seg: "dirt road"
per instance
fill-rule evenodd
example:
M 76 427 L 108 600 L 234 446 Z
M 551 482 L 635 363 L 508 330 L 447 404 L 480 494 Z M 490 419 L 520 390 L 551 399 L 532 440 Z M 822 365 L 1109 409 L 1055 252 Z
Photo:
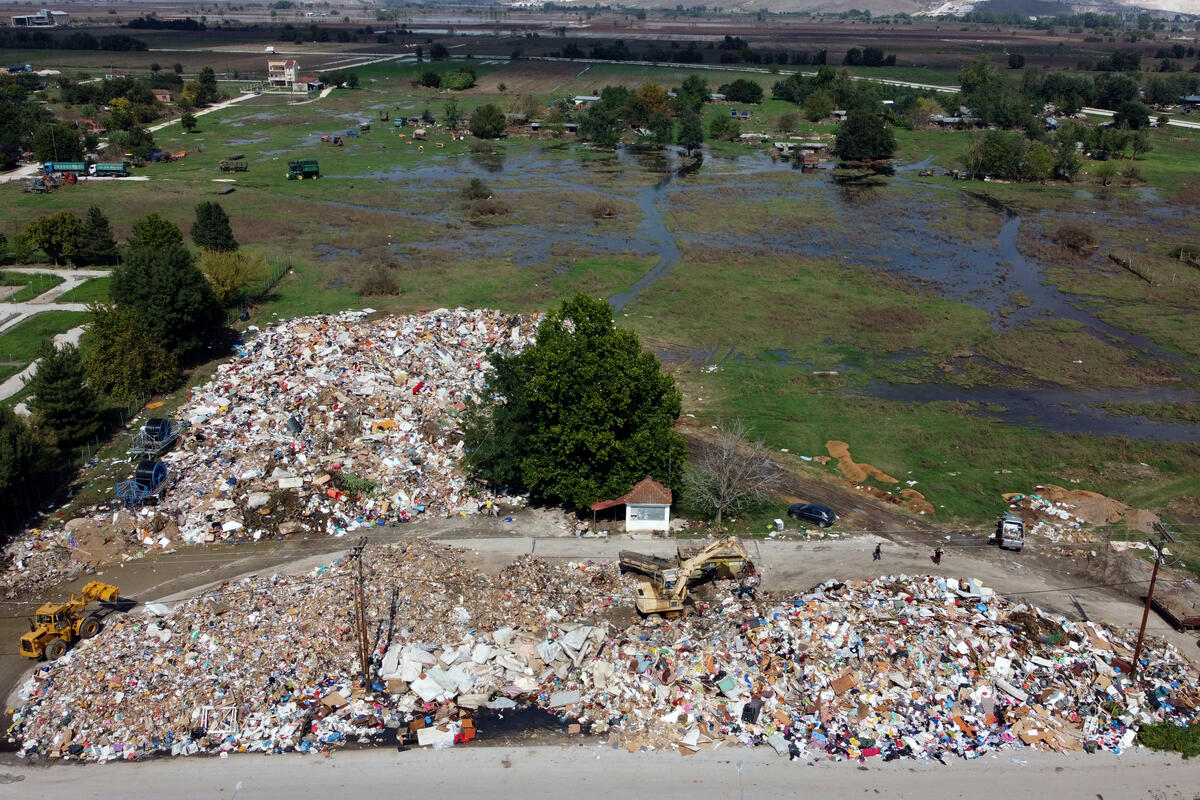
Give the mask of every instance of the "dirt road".
M 683 759 L 673 752 L 633 754 L 590 741 L 563 737 L 563 746 L 514 748 L 462 746 L 446 751 L 354 751 L 319 757 L 241 755 L 224 760 L 193 758 L 75 769 L 0 763 L 0 783 L 10 783 L 12 796 L 167 800 L 222 797 L 239 800 L 290 800 L 296 797 L 378 796 L 523 798 L 527 800 L 646 797 L 659 799 L 812 797 L 836 800 L 851 798 L 1010 800 L 1014 797 L 1054 797 L 1063 800 L 1117 800 L 1140 797 L 1192 800 L 1200 783 L 1200 764 L 1142 751 L 1069 756 L 1019 751 L 962 762 L 918 764 L 905 760 L 859 764 L 789 762 L 764 749 L 729 747 Z

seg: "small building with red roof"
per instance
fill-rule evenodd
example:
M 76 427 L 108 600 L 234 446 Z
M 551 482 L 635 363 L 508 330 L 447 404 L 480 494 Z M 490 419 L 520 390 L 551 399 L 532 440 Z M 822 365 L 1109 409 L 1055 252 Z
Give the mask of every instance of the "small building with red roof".
M 599 501 L 592 506 L 594 521 L 597 513 L 622 506 L 625 508 L 625 531 L 668 531 L 670 526 L 670 510 L 673 500 L 672 490 L 648 476 L 636 484 L 625 494 L 615 499 Z

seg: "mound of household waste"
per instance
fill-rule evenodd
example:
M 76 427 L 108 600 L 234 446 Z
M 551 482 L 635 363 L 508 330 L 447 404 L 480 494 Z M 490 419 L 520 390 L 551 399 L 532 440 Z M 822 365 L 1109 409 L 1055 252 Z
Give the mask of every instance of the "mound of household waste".
M 1160 519 L 1149 511 L 1136 509 L 1099 493 L 1077 489 L 1069 489 L 1052 484 L 1038 484 L 1031 493 L 1008 493 L 1003 496 L 1011 513 L 1021 517 L 1025 523 L 1028 535 L 1056 542 L 1083 544 L 1094 540 L 1096 528 L 1123 522 L 1132 530 L 1146 531 Z
M 474 512 L 480 502 L 460 470 L 462 413 L 486 391 L 487 351 L 493 347 L 510 352 L 523 349 L 536 334 L 536 319 L 513 317 L 496 311 L 442 310 L 415 316 L 389 316 L 369 321 L 363 312 L 291 320 L 261 331 L 236 358 L 220 366 L 211 381 L 194 389 L 177 416 L 192 427 L 181 446 L 162 459 L 176 480 L 162 510 L 173 518 L 184 541 L 192 542 L 246 535 L 286 534 L 304 531 L 339 533 L 367 525 L 404 521 L 420 513 Z
M 1029 746 L 1059 750 L 1121 750 L 1132 745 L 1139 725 L 1164 721 L 1195 725 L 1199 703 L 1194 672 L 1171 645 L 1151 640 L 1136 678 L 1129 677 L 1132 644 L 1127 633 L 1093 623 L 1076 623 L 997 596 L 977 582 L 927 576 L 891 576 L 868 582 L 827 582 L 802 595 L 736 601 L 723 584 L 714 584 L 697 616 L 639 621 L 632 610 L 632 582 L 612 564 L 581 562 L 555 564 L 527 555 L 492 578 L 466 566 L 460 550 L 419 540 L 404 545 L 369 549 L 364 559 L 371 659 L 370 687 L 357 687 L 357 636 L 352 599 L 358 566 L 347 559 L 299 576 L 258 577 L 232 582 L 155 616 L 111 616 L 103 633 L 34 671 L 8 736 L 22 754 L 100 760 L 218 751 L 305 752 L 359 743 L 406 740 L 437 746 L 451 745 L 488 719 L 482 710 L 532 706 L 546 708 L 573 729 L 630 750 L 673 748 L 686 753 L 728 745 L 767 745 L 796 758 L 945 758 Z
M 4 578 L 0 594 L 24 596 L 72 576 L 72 567 L 95 566 L 185 544 L 309 533 L 338 535 L 366 526 L 406 522 L 422 514 L 474 513 L 488 498 L 469 485 L 460 468 L 462 415 L 468 403 L 486 391 L 489 350 L 519 352 L 533 341 L 539 317 L 460 309 L 370 319 L 365 311 L 287 320 L 258 332 L 202 386 L 194 387 L 174 418 L 186 426 L 176 447 L 163 457 L 172 484 L 161 503 L 126 514 L 112 505 L 93 509 L 82 520 L 109 533 L 103 551 L 117 553 L 107 560 L 84 545 L 69 521 L 28 531 L 6 547 L 4 562 L 14 566 Z

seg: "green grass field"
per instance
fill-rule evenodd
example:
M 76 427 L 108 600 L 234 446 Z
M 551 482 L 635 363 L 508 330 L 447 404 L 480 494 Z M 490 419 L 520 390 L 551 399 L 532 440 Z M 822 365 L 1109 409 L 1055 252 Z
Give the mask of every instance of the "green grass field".
M 99 302 L 106 302 L 109 298 L 109 287 L 111 280 L 108 276 L 91 278 L 60 296 L 58 300 L 62 302 L 88 303 Z
M 36 358 L 38 351 L 46 341 L 58 333 L 62 333 L 83 323 L 88 315 L 84 312 L 51 310 L 43 312 L 23 321 L 0 335 L 0 359 L 27 364 Z
M 0 286 L 20 286 L 19 291 L 4 297 L 0 301 L 14 303 L 26 302 L 35 298 L 62 283 L 63 279 L 56 275 L 41 273 L 26 273 L 9 270 L 0 270 Z

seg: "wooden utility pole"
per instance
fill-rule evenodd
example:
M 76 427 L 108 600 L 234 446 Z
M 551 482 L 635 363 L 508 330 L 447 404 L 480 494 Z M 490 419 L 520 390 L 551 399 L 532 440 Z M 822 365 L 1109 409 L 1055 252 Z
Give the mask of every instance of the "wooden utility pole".
M 1150 581 L 1145 601 L 1141 623 L 1134 652 L 1130 675 L 1135 678 L 1139 668 L 1139 664 L 1149 612 L 1152 604 L 1154 590 L 1157 576 L 1162 560 L 1162 551 L 1168 542 L 1174 542 L 1173 538 L 1164 526 L 1159 523 L 1155 525 L 1155 530 L 1160 535 L 1157 541 L 1150 539 L 1148 543 L 1155 553 L 1155 558 Z
M 365 689 L 369 688 L 369 643 L 367 627 L 367 617 L 364 593 L 365 589 L 362 558 L 367 541 L 366 537 L 362 537 L 350 553 L 357 562 L 357 586 L 354 594 L 358 633 L 358 655 L 360 666 L 360 685 Z

